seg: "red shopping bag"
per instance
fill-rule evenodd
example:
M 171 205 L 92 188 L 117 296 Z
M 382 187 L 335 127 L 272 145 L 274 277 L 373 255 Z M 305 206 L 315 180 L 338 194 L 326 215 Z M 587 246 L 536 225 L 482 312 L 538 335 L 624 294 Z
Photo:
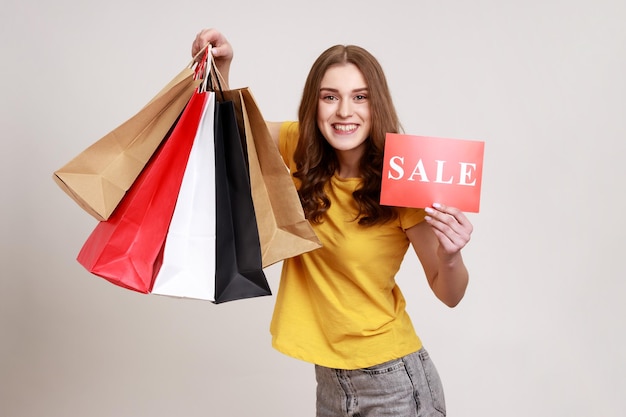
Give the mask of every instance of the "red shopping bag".
M 153 284 L 153 279 L 159 269 L 160 255 L 173 213 L 186 165 L 194 140 L 206 98 L 206 93 L 200 93 L 196 90 L 168 137 L 146 166 L 112 215 L 107 221 L 101 221 L 88 238 L 77 257 L 78 262 L 92 273 L 122 287 L 144 293 L 149 293 Z

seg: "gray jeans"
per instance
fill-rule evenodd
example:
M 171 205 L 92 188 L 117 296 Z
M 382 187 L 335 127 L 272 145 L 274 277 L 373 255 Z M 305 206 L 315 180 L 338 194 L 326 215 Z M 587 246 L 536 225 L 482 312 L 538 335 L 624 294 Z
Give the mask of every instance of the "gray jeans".
M 404 417 L 440 417 L 446 415 L 444 395 L 442 385 L 437 371 L 426 350 L 422 349 L 418 352 L 372 367 L 355 370 L 332 369 L 316 365 L 317 393 L 317 417 L 381 417 L 385 416 Z

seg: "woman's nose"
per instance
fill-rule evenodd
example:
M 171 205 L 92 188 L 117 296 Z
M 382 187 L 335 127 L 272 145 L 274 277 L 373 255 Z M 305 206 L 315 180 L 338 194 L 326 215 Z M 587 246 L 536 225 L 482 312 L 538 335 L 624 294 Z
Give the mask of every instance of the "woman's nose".
M 338 108 L 338 112 L 337 112 L 340 117 L 345 118 L 350 117 L 353 113 L 352 104 L 351 106 L 350 100 L 341 100 L 339 105 Z

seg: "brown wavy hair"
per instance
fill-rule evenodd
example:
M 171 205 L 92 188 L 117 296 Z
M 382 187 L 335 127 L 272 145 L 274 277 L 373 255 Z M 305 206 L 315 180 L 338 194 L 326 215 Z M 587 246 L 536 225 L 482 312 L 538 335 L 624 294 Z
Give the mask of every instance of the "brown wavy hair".
M 367 84 L 371 119 L 371 131 L 365 143 L 365 151 L 360 162 L 362 185 L 352 193 L 358 208 L 357 218 L 360 225 L 368 226 L 383 223 L 396 218 L 397 214 L 393 207 L 379 205 L 383 158 L 383 152 L 386 133 L 398 133 L 401 127 L 383 70 L 376 58 L 363 48 L 352 45 L 335 45 L 323 52 L 314 63 L 306 79 L 299 111 L 299 139 L 294 155 L 296 170 L 293 175 L 300 180 L 299 196 L 307 219 L 315 223 L 322 223 L 324 214 L 331 205 L 324 188 L 339 167 L 335 151 L 326 140 L 319 129 L 317 122 L 318 97 L 322 79 L 328 68 L 334 65 L 350 63 L 355 65 L 362 73 Z

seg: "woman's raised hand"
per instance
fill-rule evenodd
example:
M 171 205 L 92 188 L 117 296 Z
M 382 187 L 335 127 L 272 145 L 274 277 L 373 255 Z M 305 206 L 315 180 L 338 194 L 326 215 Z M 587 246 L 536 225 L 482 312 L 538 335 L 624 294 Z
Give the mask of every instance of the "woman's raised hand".
M 209 44 L 212 44 L 212 52 L 217 68 L 225 80 L 228 81 L 228 76 L 231 63 L 234 55 L 232 47 L 224 35 L 216 29 L 211 28 L 202 30 L 197 34 L 192 46 L 192 56 L 196 56 L 201 50 Z

